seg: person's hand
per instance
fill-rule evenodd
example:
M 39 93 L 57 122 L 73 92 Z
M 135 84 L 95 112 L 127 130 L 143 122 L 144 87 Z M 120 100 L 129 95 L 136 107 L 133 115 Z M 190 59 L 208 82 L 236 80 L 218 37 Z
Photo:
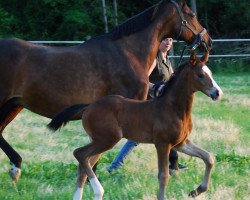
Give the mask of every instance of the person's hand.
M 161 93 L 164 86 L 164 81 L 160 81 L 162 82 L 159 82 L 155 84 L 151 87 L 149 89 L 149 93 L 150 97 L 155 98 L 153 97 L 158 97 Z

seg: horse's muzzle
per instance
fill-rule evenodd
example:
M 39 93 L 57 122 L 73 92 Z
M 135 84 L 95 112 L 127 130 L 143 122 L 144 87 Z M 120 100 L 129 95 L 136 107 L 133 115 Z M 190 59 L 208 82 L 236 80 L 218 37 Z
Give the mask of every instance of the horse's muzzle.
M 209 51 L 212 49 L 212 44 L 213 42 L 211 38 L 209 38 L 206 44 L 205 42 L 202 43 L 206 50 Z

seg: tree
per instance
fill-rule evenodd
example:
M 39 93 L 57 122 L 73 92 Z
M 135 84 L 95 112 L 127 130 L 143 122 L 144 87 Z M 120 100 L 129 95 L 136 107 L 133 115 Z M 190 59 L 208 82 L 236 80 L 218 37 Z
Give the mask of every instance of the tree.
M 0 0 L 0 37 L 9 37 L 13 36 L 28 40 L 85 40 L 85 37 L 89 35 L 93 36 L 101 34 L 105 32 L 103 24 L 103 18 L 102 1 L 98 0 L 10 0 Z M 201 22 L 209 31 L 210 35 L 214 38 L 242 37 L 249 38 L 250 34 L 249 27 L 250 11 L 248 8 L 248 0 L 242 0 L 238 1 L 232 0 L 208 0 L 206 1 L 196 1 L 198 16 Z M 121 23 L 125 21 L 129 18 L 139 13 L 158 2 L 160 0 L 130 0 L 122 1 L 106 0 L 106 9 L 107 23 L 110 30 L 114 28 L 117 20 Z M 114 1 L 117 3 L 117 16 L 114 11 Z M 189 5 L 193 0 L 187 0 Z

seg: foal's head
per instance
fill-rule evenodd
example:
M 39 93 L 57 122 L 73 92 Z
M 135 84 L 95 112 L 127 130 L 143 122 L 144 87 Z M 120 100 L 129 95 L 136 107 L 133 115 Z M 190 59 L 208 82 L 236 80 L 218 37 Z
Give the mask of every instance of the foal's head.
M 210 69 L 206 66 L 205 62 L 206 63 L 208 59 L 208 53 L 207 53 L 200 59 L 198 58 L 194 52 L 191 54 L 188 65 L 189 71 L 189 75 L 190 79 L 188 80 L 191 82 L 187 84 L 191 84 L 193 88 L 192 88 L 194 92 L 196 91 L 200 91 L 210 97 L 214 100 L 216 100 L 220 99 L 223 93 L 221 89 L 214 80 L 212 76 Z

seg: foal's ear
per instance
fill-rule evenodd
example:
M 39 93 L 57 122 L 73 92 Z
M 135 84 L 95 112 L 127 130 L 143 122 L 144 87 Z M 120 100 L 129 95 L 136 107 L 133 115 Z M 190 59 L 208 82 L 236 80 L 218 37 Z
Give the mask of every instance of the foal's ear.
M 208 60 L 209 55 L 209 51 L 206 51 L 204 55 L 201 57 L 200 61 L 206 63 Z
M 197 60 L 197 56 L 195 52 L 193 50 L 192 53 L 189 59 L 189 63 L 193 66 L 196 64 Z

